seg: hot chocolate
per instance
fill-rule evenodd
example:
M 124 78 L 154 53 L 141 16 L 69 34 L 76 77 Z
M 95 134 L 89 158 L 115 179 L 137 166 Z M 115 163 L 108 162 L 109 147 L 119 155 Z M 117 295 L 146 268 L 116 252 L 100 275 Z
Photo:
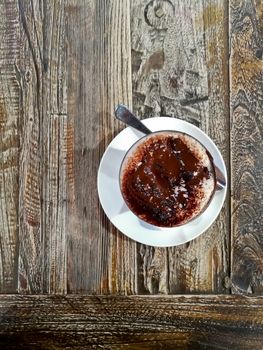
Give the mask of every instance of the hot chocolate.
M 171 227 L 181 225 L 198 216 L 207 206 L 215 190 L 215 173 L 213 163 L 208 152 L 198 141 L 188 135 L 178 132 L 158 132 L 150 135 L 141 140 L 134 146 L 126 157 L 122 165 L 120 178 L 122 194 L 128 206 L 138 217 L 147 222 L 154 225 L 164 227 Z

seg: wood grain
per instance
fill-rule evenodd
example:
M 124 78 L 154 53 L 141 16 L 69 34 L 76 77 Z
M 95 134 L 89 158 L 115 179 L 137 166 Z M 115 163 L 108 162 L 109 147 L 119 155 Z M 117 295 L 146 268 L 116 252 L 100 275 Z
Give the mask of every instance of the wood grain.
M 66 189 L 68 141 L 68 135 L 70 127 L 67 120 L 67 103 L 65 73 L 64 1 L 46 1 L 42 3 L 18 0 L 19 7 L 21 30 L 21 63 L 18 69 L 18 78 L 20 82 L 22 119 L 21 126 L 22 139 L 21 148 L 20 177 L 19 212 L 20 217 L 19 236 L 20 241 L 19 262 L 19 291 L 34 293 L 53 292 L 62 293 L 66 291 L 66 237 L 67 229 L 65 225 L 66 215 Z
M 223 0 L 199 1 L 161 1 L 133 0 L 131 18 L 132 60 L 133 103 L 135 112 L 143 118 L 164 115 L 184 119 L 198 126 L 209 134 L 215 141 L 221 150 L 228 166 L 229 158 L 229 145 L 228 78 L 228 40 L 227 25 L 228 19 L 227 2 Z M 225 280 L 229 274 L 229 206 L 226 205 L 215 223 L 205 234 L 191 242 L 180 247 L 167 249 L 149 247 L 138 245 L 137 251 L 138 257 L 138 293 L 171 293 L 208 292 L 227 293 L 229 288 L 225 284 Z
M 227 0 L 162 0 L 87 0 L 47 1 L 5 0 L 0 3 L 0 285 L 0 293 L 69 293 L 130 294 L 214 293 L 232 293 L 263 293 L 263 242 L 261 233 L 263 210 L 261 189 L 263 184 L 262 107 L 262 68 L 263 6 L 260 1 L 230 0 L 230 13 Z M 114 228 L 105 216 L 98 202 L 96 186 L 96 176 L 100 159 L 109 142 L 123 127 L 113 117 L 112 112 L 116 103 L 128 104 L 142 118 L 164 115 L 184 119 L 198 126 L 209 134 L 219 147 L 227 164 L 231 164 L 231 224 L 230 220 L 229 195 L 219 218 L 207 232 L 192 242 L 176 248 L 162 249 L 138 244 L 128 239 Z M 181 347 L 189 340 L 187 331 Z
M 262 349 L 263 333 L 263 299 L 227 296 L 205 296 L 141 297 L 137 296 L 125 297 L 81 296 L 9 296 L 1 295 L 0 300 L 0 342 L 1 348 L 16 349 L 63 349 L 67 348 L 74 349 L 171 349 Z
M 105 149 L 114 136 L 120 129 L 120 125 L 113 116 L 114 104 L 121 103 L 131 106 L 130 5 L 128 0 L 121 0 L 77 1 L 69 0 L 66 10 L 68 21 L 67 25 L 68 89 L 68 113 L 70 122 L 72 126 L 72 170 L 70 177 L 69 207 L 67 224 L 69 228 L 68 247 L 68 292 L 111 293 L 134 293 L 136 286 L 135 270 L 136 260 L 135 250 L 136 244 L 127 238 L 113 227 L 105 216 L 98 202 L 96 176 L 100 159 Z
M 16 68 L 19 58 L 19 18 L 17 5 L 15 1 L 2 1 L 0 4 L 0 16 L 1 20 L 0 25 L 0 292 L 16 292 L 17 286 L 18 245 L 18 185 L 19 163 L 19 100 L 19 89 L 16 77 Z
M 232 194 L 232 266 L 231 275 L 233 293 L 263 293 L 263 238 L 262 234 L 263 214 L 263 199 L 262 195 L 263 175 L 263 148 L 262 139 L 263 135 L 262 104 L 263 98 L 262 91 L 263 83 L 262 42 L 263 28 L 262 20 L 263 10 L 263 5 L 261 1 L 231 1 L 230 2 L 231 28 L 230 36 L 231 48 L 230 66 L 231 76 L 231 146 Z

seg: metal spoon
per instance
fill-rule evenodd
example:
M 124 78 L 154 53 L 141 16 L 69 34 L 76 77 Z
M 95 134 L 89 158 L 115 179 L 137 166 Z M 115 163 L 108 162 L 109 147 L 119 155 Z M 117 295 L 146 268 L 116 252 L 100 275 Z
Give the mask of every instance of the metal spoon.
M 152 133 L 152 131 L 147 128 L 126 106 L 120 104 L 116 106 L 115 113 L 116 118 L 121 121 L 130 126 L 143 133 L 147 135 Z
M 116 106 L 115 111 L 115 115 L 117 119 L 134 128 L 142 133 L 147 135 L 152 133 L 152 131 L 145 126 L 125 105 L 120 104 Z M 223 173 L 222 172 L 213 162 L 215 170 L 216 178 L 217 182 L 216 187 L 217 190 L 221 190 L 225 188 L 226 186 L 226 180 Z M 209 152 L 209 156 L 211 157 L 212 161 L 213 159 Z

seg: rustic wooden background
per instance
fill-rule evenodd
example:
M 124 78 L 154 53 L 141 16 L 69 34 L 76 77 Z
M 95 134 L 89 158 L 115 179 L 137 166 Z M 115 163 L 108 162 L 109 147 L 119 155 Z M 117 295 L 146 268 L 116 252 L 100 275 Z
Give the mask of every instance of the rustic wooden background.
M 71 348 L 83 348 L 84 341 L 89 347 L 124 348 L 131 343 L 139 349 L 154 348 L 199 348 L 224 349 L 263 348 L 263 304 L 261 295 L 263 291 L 263 200 L 262 196 L 263 178 L 263 1 L 256 0 L 0 0 L 0 294 L 0 345 L 34 347 L 34 335 L 37 331 L 44 348 L 63 348 L 58 330 L 64 329 L 64 338 Z M 190 243 L 174 248 L 155 248 L 133 242 L 115 229 L 106 218 L 99 204 L 96 187 L 96 175 L 100 159 L 109 142 L 124 127 L 112 117 L 116 103 L 128 104 L 142 119 L 153 116 L 176 116 L 197 125 L 213 139 L 221 150 L 228 169 L 230 189 L 221 215 L 207 232 Z M 104 317 L 115 325 L 111 332 L 108 326 L 92 333 L 92 325 Z M 105 297 L 63 296 L 78 293 L 98 295 L 116 295 Z M 46 328 L 51 319 L 54 325 L 49 328 L 50 334 L 57 334 L 52 344 Z M 70 340 L 71 331 L 78 335 L 80 343 Z M 171 297 L 167 294 L 190 294 L 182 297 Z M 234 315 L 228 319 L 222 316 L 226 311 Z M 245 293 L 254 298 L 233 296 Z M 80 334 L 85 330 L 91 332 L 89 336 Z M 62 318 L 56 318 L 56 310 Z M 118 317 L 122 328 L 118 329 Z

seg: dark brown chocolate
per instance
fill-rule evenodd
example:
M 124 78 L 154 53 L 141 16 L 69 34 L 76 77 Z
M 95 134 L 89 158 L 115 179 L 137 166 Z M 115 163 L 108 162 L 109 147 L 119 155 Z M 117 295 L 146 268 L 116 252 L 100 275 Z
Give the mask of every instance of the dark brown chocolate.
M 127 204 L 136 215 L 147 222 L 157 226 L 170 227 L 180 225 L 195 215 L 203 195 L 201 189 L 204 178 L 207 179 L 212 175 L 208 168 L 203 166 L 198 158 L 198 155 L 191 151 L 187 144 L 179 137 L 169 136 L 162 137 L 158 136 L 149 138 L 144 144 L 139 146 L 138 149 L 128 162 L 124 169 L 121 184 L 123 195 Z

